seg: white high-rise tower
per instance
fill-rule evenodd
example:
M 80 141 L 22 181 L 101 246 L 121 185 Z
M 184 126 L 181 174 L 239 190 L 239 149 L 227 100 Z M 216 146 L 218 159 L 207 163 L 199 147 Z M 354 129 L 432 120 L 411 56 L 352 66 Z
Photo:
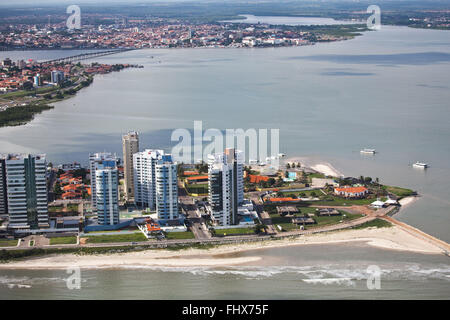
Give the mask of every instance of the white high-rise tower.
M 208 156 L 208 164 L 209 204 L 210 202 L 213 217 L 216 223 L 220 225 L 228 225 L 237 224 L 238 207 L 243 202 L 244 198 L 243 171 L 244 156 L 242 151 L 236 150 L 231 148 L 225 150 L 225 152 Z

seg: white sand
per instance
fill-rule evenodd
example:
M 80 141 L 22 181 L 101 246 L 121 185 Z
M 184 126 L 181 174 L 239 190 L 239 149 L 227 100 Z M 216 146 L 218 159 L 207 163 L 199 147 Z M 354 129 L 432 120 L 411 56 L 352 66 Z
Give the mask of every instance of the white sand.
M 399 200 L 399 202 L 402 208 L 403 208 L 418 200 L 418 197 L 416 196 L 409 196 L 404 198 L 403 198 Z
M 426 241 L 415 237 L 397 227 L 389 228 L 371 228 L 356 230 L 348 230 L 304 236 L 291 239 L 278 240 L 230 245 L 225 245 L 209 249 L 187 249 L 178 251 L 162 250 L 153 250 L 105 255 L 85 255 L 63 254 L 12 262 L 0 265 L 0 269 L 58 269 L 77 266 L 83 268 L 116 268 L 138 266 L 157 266 L 180 267 L 205 266 L 224 266 L 255 263 L 262 259 L 256 249 L 283 247 L 297 245 L 312 245 L 355 242 L 364 242 L 369 245 L 381 248 L 432 254 L 440 254 L 442 250 Z M 247 251 L 256 250 L 252 256 L 246 257 L 230 257 L 218 256 L 224 254 Z
M 290 158 L 285 161 L 286 163 L 299 162 L 305 167 L 310 168 L 327 176 L 338 177 L 340 177 L 344 175 L 336 169 L 329 163 L 322 161 L 316 161 L 312 159 L 303 157 L 293 157 L 295 158 Z
M 343 175 L 339 172 L 329 164 L 327 164 L 321 163 L 323 164 L 318 164 L 311 166 L 311 168 L 327 176 L 339 177 Z

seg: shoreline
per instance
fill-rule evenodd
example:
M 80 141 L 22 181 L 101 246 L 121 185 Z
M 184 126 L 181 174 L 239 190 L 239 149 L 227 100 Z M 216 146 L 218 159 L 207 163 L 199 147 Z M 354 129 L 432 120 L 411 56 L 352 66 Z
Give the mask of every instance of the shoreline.
M 399 200 L 399 204 L 401 205 L 400 210 L 401 210 L 406 207 L 419 200 L 419 196 L 418 195 L 414 195 L 412 196 L 408 196 L 403 198 Z
M 310 158 L 306 157 L 293 157 L 285 160 L 286 163 L 291 162 L 300 162 L 301 164 L 301 168 L 308 168 L 320 173 L 324 174 L 326 176 L 339 177 L 343 177 L 344 175 L 331 164 L 328 162 L 318 159 L 320 160 L 314 160 Z
M 175 252 L 167 249 L 138 251 L 124 253 L 84 255 L 70 254 L 56 254 L 28 259 L 9 262 L 0 265 L 0 270 L 17 269 L 64 269 L 70 267 L 77 267 L 89 269 L 106 268 L 115 269 L 119 268 L 142 267 L 221 267 L 247 264 L 258 264 L 264 257 L 259 254 L 261 249 L 281 248 L 294 246 L 315 245 L 349 244 L 357 242 L 362 242 L 369 246 L 381 249 L 411 252 L 423 254 L 444 254 L 443 250 L 428 242 L 418 238 L 395 226 L 387 228 L 375 228 L 344 230 L 320 234 L 305 235 L 291 239 L 271 240 L 255 243 L 244 243 L 236 245 L 222 245 L 217 247 L 206 249 L 190 248 Z M 234 257 L 233 254 L 254 251 L 254 255 L 243 257 Z

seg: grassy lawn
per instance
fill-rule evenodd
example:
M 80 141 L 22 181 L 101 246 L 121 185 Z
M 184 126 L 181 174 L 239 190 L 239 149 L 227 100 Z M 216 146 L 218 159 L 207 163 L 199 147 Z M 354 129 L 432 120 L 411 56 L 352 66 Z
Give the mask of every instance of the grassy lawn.
M 292 217 L 283 217 L 278 214 L 275 209 L 275 211 L 273 211 L 269 214 L 271 218 L 273 224 L 277 230 L 278 231 L 279 231 L 278 227 L 275 225 L 280 225 L 284 230 L 288 231 L 292 230 L 299 229 L 299 226 L 296 225 L 291 222 Z M 297 207 L 299 210 L 299 214 L 298 212 L 297 216 L 303 216 L 301 215 L 306 214 L 315 213 L 316 212 L 315 208 L 309 207 Z
M 78 205 L 70 204 L 72 205 L 68 205 L 67 208 L 68 210 L 74 212 L 78 212 Z
M 367 222 L 358 226 L 354 227 L 354 229 L 362 229 L 372 227 L 380 228 L 387 227 L 392 227 L 392 224 L 389 222 L 378 218 L 372 221 L 368 222 Z
M 50 238 L 50 245 L 68 244 L 76 244 L 77 240 L 77 238 L 73 236 L 69 236 L 71 237 L 60 237 Z
M 168 232 L 165 234 L 167 239 L 191 239 L 195 238 L 194 234 L 190 231 L 185 231 L 187 232 Z
M 280 215 L 276 214 L 270 214 L 271 220 L 277 231 L 280 231 L 277 226 L 278 225 L 280 225 L 283 230 L 289 231 L 297 229 L 299 229 L 300 228 L 296 225 L 291 223 L 291 218 L 285 217 L 281 217 Z
M 320 227 L 328 225 L 338 224 L 342 220 L 347 221 L 359 218 L 364 215 L 358 214 L 353 214 L 340 210 L 341 215 L 337 216 L 319 216 L 315 215 L 313 218 L 317 223 L 310 225 L 305 225 L 305 229 L 308 229 Z M 284 230 L 289 231 L 299 229 L 299 226 L 295 225 L 291 223 L 291 217 L 282 217 L 277 213 L 271 213 L 270 216 L 272 220 L 273 225 L 279 230 L 275 225 L 280 225 Z M 308 214 L 312 213 L 316 214 L 316 209 L 311 207 L 303 207 L 299 208 L 301 212 L 296 216 L 301 216 L 306 213 Z M 345 213 L 345 217 L 343 216 Z
M 353 220 L 364 216 L 361 214 L 353 214 L 340 210 L 341 214 L 341 215 L 337 216 L 316 216 L 314 219 L 316 220 L 317 224 L 307 226 L 306 229 L 315 227 L 319 227 L 327 225 L 338 224 L 341 220 L 346 221 L 348 221 Z M 344 217 L 343 215 L 347 215 Z
M 62 211 L 63 207 L 64 206 L 49 206 L 48 209 L 49 212 L 58 212 Z
M 0 95 L 0 98 L 6 99 L 10 99 L 22 97 L 29 96 L 33 95 L 36 91 L 36 94 L 42 94 L 51 92 L 59 90 L 59 87 L 54 86 L 50 86 L 48 87 L 44 87 L 31 90 L 27 91 L 28 90 L 21 90 L 7 93 Z
M 284 197 L 289 197 L 296 196 L 300 198 L 301 197 L 306 197 L 304 198 L 311 197 L 318 197 L 325 196 L 323 192 L 320 190 L 307 190 L 303 191 L 297 191 L 293 192 L 285 191 L 280 191 L 282 192 Z
M 215 235 L 224 235 L 243 234 L 253 234 L 255 233 L 255 229 L 253 228 L 229 228 L 227 229 L 215 229 Z
M 135 233 L 133 234 L 124 234 L 108 235 L 88 236 L 88 243 L 99 243 L 126 242 L 130 242 L 147 241 L 147 238 L 141 233 Z
M 67 208 L 64 208 L 64 206 L 49 206 L 48 209 L 49 212 L 74 212 L 74 213 L 78 212 L 78 205 L 68 205 Z
M 383 186 L 382 188 L 387 191 L 394 194 L 399 197 L 406 197 L 414 194 L 414 192 L 413 190 L 399 187 L 391 186 Z
M 0 240 L 0 247 L 7 247 L 16 246 L 18 242 L 18 240 Z
M 200 194 L 204 194 L 208 193 L 208 183 L 203 183 L 205 184 L 190 184 L 192 185 L 186 184 L 185 186 L 186 190 L 189 194 L 193 193 Z
M 311 173 L 307 174 L 307 176 L 311 182 L 312 177 L 313 178 L 326 178 L 326 176 L 324 174 L 320 173 Z
M 321 205 L 338 206 L 342 206 L 361 205 L 366 205 L 371 204 L 374 200 L 375 202 L 376 198 L 353 199 L 348 199 L 330 195 L 325 198 L 327 199 L 311 202 L 304 202 L 313 205 Z

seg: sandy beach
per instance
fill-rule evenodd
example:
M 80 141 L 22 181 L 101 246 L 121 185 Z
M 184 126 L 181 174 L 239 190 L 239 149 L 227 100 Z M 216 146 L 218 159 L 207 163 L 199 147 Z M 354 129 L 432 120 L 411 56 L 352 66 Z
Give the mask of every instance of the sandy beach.
M 78 255 L 70 254 L 52 255 L 7 263 L 0 265 L 0 269 L 64 269 L 68 267 L 95 268 L 112 268 L 148 266 L 189 267 L 197 266 L 210 267 L 227 266 L 245 264 L 257 264 L 262 258 L 258 253 L 259 249 L 303 245 L 314 245 L 340 243 L 364 242 L 371 246 L 393 250 L 407 251 L 428 254 L 441 254 L 442 250 L 426 241 L 415 237 L 395 226 L 388 228 L 372 228 L 357 230 L 349 230 L 304 236 L 289 239 L 231 245 L 225 245 L 208 249 L 187 249 L 178 251 L 164 250 L 152 250 L 104 255 Z M 229 254 L 251 250 L 255 253 L 251 256 L 245 257 L 223 256 Z
M 327 176 L 339 177 L 343 175 L 329 164 L 323 163 L 320 164 L 318 164 L 311 166 L 311 168 Z
M 417 196 L 409 196 L 404 198 L 403 198 L 399 200 L 399 204 L 401 205 L 401 208 L 403 208 L 411 204 L 419 199 L 419 197 Z
M 340 177 L 344 175 L 340 172 L 329 163 L 321 161 L 316 161 L 306 158 L 300 157 L 296 157 L 294 158 L 290 158 L 285 161 L 285 162 L 289 163 L 294 162 L 299 162 L 303 165 L 302 166 L 310 168 L 314 170 L 327 176 L 338 177 Z

